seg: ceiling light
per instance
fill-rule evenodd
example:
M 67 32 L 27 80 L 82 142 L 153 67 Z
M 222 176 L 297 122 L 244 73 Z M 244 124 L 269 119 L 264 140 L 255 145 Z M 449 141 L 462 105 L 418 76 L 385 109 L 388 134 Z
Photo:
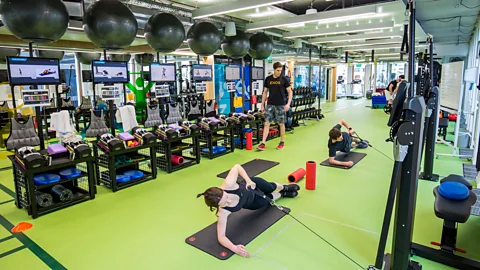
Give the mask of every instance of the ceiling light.
M 311 14 L 301 15 L 289 18 L 285 18 L 277 19 L 266 21 L 250 23 L 246 25 L 246 30 L 251 31 L 270 28 L 278 28 L 283 26 L 287 26 L 291 24 L 302 23 L 310 23 L 319 22 L 328 23 L 334 21 L 343 21 L 347 19 L 356 19 L 367 16 L 369 17 L 377 14 L 375 6 L 363 6 L 360 7 L 341 9 L 315 13 L 316 14 Z
M 293 24 L 286 27 L 289 28 L 296 28 L 303 27 L 306 25 L 302 23 L 298 23 L 300 24 Z
M 327 30 L 324 29 L 320 31 L 318 30 L 310 30 L 290 32 L 284 34 L 283 37 L 286 38 L 292 38 L 308 36 L 318 36 L 330 34 L 339 34 L 343 33 L 368 31 L 369 30 L 385 28 L 389 28 L 393 26 L 393 21 L 384 22 L 372 25 L 373 24 L 361 25 L 357 25 L 346 27 L 340 27 Z
M 401 44 L 399 44 L 395 46 L 393 45 L 383 45 L 373 46 L 359 47 L 343 48 L 344 51 L 369 51 L 374 50 L 393 49 L 399 49 L 401 46 Z M 415 47 L 424 47 L 427 45 L 421 44 L 415 44 Z
M 280 11 L 278 10 L 269 10 L 269 11 L 257 13 L 253 13 L 246 16 L 248 17 L 255 18 L 260 18 L 272 16 L 280 13 Z
M 350 47 L 355 47 L 372 45 L 389 44 L 401 44 L 402 40 L 402 38 L 396 38 L 392 39 L 388 39 L 374 40 L 369 40 L 362 43 L 352 44 L 351 42 L 336 44 L 325 47 L 327 48 L 331 48 Z
M 229 2 L 210 6 L 194 10 L 192 13 L 192 19 L 198 19 L 218 15 L 229 13 L 261 7 L 266 6 L 289 2 L 294 0 L 262 0 L 260 4 L 258 0 L 243 0 L 241 1 Z

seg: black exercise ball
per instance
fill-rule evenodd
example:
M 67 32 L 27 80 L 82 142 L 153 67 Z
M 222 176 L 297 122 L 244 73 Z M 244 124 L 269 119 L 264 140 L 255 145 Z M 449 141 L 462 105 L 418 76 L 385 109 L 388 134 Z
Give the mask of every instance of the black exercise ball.
M 87 8 L 83 17 L 84 30 L 88 37 L 96 46 L 110 50 L 123 49 L 131 45 L 135 39 L 137 34 L 138 26 L 137 20 L 131 10 L 124 4 L 117 0 L 102 0 L 91 3 Z
M 249 54 L 252 58 L 260 60 L 264 60 L 270 56 L 273 50 L 273 42 L 270 37 L 263 33 L 259 33 L 252 35 L 250 38 L 250 45 Z
M 101 53 L 87 53 L 77 52 L 75 54 L 79 62 L 86 65 L 91 65 L 92 61 L 95 60 L 100 60 L 100 59 L 102 55 Z
M 158 13 L 150 17 L 144 28 L 145 33 L 145 37 L 148 43 L 153 50 L 164 53 L 169 53 L 174 51 L 180 47 L 185 38 L 185 29 L 183 25 L 179 19 L 175 16 L 171 14 L 165 13 Z
M 110 60 L 113 61 L 129 62 L 131 58 L 131 55 L 129 54 L 111 54 L 110 56 Z
M 145 66 L 151 65 L 149 64 L 153 62 L 154 62 L 155 58 L 156 57 L 152 54 L 145 53 L 143 54 L 139 54 L 135 55 L 135 61 L 139 64 Z
M 42 58 L 53 58 L 61 60 L 63 59 L 65 52 L 63 51 L 59 51 L 41 50 L 36 50 L 35 53 L 37 57 Z
M 197 22 L 189 29 L 187 35 L 187 39 L 188 45 L 192 51 L 198 55 L 203 56 L 209 56 L 214 54 L 220 48 L 223 38 L 223 34 L 218 30 L 216 26 L 211 23 L 207 22 Z
M 244 57 L 249 52 L 250 46 L 250 42 L 248 37 L 244 32 L 240 31 L 237 30 L 237 32 L 236 36 L 228 37 L 226 37 L 221 46 L 225 54 L 229 57 L 234 59 L 238 59 Z
M 27 42 L 44 43 L 51 43 L 60 39 L 67 30 L 69 22 L 69 15 L 65 4 L 60 0 L 0 0 L 0 13 L 3 23 L 10 32 L 17 37 Z
M 8 48 L 6 48 L 0 47 L 0 64 L 6 64 L 6 57 L 12 57 L 19 56 L 21 52 L 20 49 Z

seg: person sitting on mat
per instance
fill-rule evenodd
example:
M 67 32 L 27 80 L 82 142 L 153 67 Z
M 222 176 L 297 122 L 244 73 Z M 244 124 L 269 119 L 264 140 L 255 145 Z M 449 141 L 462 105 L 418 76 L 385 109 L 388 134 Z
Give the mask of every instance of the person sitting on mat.
M 358 138 L 354 138 L 353 135 L 355 132 L 345 120 L 340 120 L 338 124 L 333 127 L 329 132 L 328 148 L 329 150 L 329 163 L 333 165 L 337 165 L 342 166 L 351 167 L 355 164 L 351 161 L 344 162 L 335 160 L 335 158 L 337 151 L 348 153 L 353 148 L 359 147 L 360 148 L 366 148 L 368 145 L 368 141 L 362 141 Z M 348 129 L 348 132 L 342 132 L 341 130 L 342 126 Z
M 203 193 L 197 195 L 197 198 L 203 196 L 206 204 L 212 212 L 216 209 L 217 223 L 217 238 L 220 244 L 238 255 L 245 257 L 249 257 L 250 255 L 243 245 L 235 245 L 226 237 L 227 219 L 230 214 L 244 209 L 257 210 L 270 204 L 267 200 L 255 194 L 252 189 L 256 189 L 262 192 L 272 200 L 276 200 L 282 197 L 286 197 L 293 198 L 297 196 L 300 188 L 297 184 L 284 185 L 267 181 L 258 177 L 249 177 L 243 167 L 237 164 L 232 168 L 220 187 L 210 187 Z M 239 175 L 246 181 L 236 182 Z

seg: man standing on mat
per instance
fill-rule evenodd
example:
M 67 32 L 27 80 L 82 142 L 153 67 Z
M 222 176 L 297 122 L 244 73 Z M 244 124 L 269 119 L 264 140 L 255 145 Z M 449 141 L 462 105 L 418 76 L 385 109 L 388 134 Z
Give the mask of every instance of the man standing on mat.
M 286 113 L 290 108 L 293 94 L 292 89 L 288 80 L 285 76 L 281 76 L 283 67 L 281 63 L 277 62 L 273 64 L 274 73 L 266 78 L 264 84 L 264 90 L 262 96 L 261 112 L 265 112 L 265 120 L 262 143 L 256 148 L 262 151 L 266 149 L 265 143 L 269 133 L 270 122 L 274 122 L 278 124 L 280 128 L 280 136 L 281 140 L 276 149 L 280 150 L 284 148 L 285 125 L 286 119 Z M 288 101 L 286 102 L 285 92 L 288 91 Z M 268 92 L 268 101 L 266 105 L 267 97 L 267 90 Z
M 344 162 L 335 160 L 335 158 L 337 151 L 348 153 L 353 148 L 359 147 L 360 148 L 366 148 L 369 142 L 365 141 L 364 142 L 357 138 L 351 136 L 356 133 L 345 120 L 340 120 L 338 124 L 333 127 L 329 132 L 329 139 L 328 143 L 329 153 L 329 164 L 336 165 L 348 167 L 351 167 L 355 164 L 351 161 Z M 341 132 L 342 125 L 343 126 L 348 129 L 348 132 Z
M 237 245 L 233 243 L 226 237 L 227 219 L 230 214 L 244 209 L 257 210 L 266 207 L 270 204 L 267 200 L 255 194 L 254 189 L 259 190 L 272 200 L 276 200 L 282 197 L 286 197 L 293 198 L 297 196 L 300 188 L 297 184 L 292 184 L 284 185 L 272 182 L 268 182 L 262 178 L 256 177 L 250 178 L 242 166 L 237 164 L 232 168 L 220 187 L 213 187 L 209 188 L 203 193 L 197 195 L 197 198 L 204 196 L 205 204 L 209 207 L 212 212 L 216 209 L 217 221 L 217 238 L 220 244 L 238 255 L 245 257 L 251 256 L 242 244 Z M 236 182 L 240 175 L 246 182 Z M 247 231 L 248 228 L 241 228 Z

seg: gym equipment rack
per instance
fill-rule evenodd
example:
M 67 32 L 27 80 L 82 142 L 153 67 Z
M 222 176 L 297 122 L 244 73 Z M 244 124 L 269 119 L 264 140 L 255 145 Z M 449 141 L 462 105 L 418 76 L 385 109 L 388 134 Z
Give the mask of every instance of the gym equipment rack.
M 291 106 L 292 111 L 291 115 L 292 119 L 292 126 L 299 126 L 299 121 L 302 120 L 303 124 L 306 125 L 304 120 L 308 118 L 315 118 L 319 120 L 324 117 L 321 113 L 321 109 L 317 109 L 312 107 L 316 100 L 315 93 L 313 92 L 311 87 L 301 87 L 293 90 L 293 96 Z M 299 107 L 304 107 L 302 110 L 299 110 Z
M 157 167 L 166 172 L 171 173 L 200 163 L 200 147 L 199 138 L 200 132 L 192 132 L 185 136 L 179 136 L 176 138 L 165 140 L 159 137 L 159 140 L 155 149 L 156 155 L 157 155 L 156 160 Z M 176 165 L 172 163 L 172 155 L 181 156 L 184 160 L 183 164 Z
M 252 131 L 252 145 L 256 145 L 260 143 L 262 134 L 260 128 L 262 124 L 262 120 L 260 119 L 257 119 L 253 120 L 248 120 L 240 121 L 240 123 L 237 122 L 234 127 L 233 132 L 234 136 L 233 140 L 234 142 L 235 148 L 244 149 L 246 148 L 246 143 L 244 143 L 244 140 L 246 140 L 246 135 L 244 131 L 246 129 L 251 129 Z
M 81 203 L 88 200 L 94 200 L 96 191 L 93 159 L 93 155 L 86 158 L 71 160 L 67 158 L 61 158 L 57 160 L 52 160 L 51 165 L 47 165 L 31 169 L 25 169 L 15 160 L 15 155 L 8 156 L 12 164 L 15 189 L 15 205 L 20 209 L 24 208 L 33 219 L 46 214 Z M 37 204 L 36 191 L 40 191 L 49 193 L 54 185 L 62 185 L 71 190 L 74 195 L 73 199 L 65 202 L 54 202 L 50 207 L 41 207 Z M 53 173 L 58 174 L 59 171 L 68 168 L 75 168 L 83 172 L 79 176 L 67 179 L 63 179 L 57 182 L 43 185 L 36 185 L 34 182 L 34 176 L 43 173 Z
M 103 184 L 114 192 L 150 180 L 156 179 L 157 174 L 155 148 L 157 143 L 153 143 L 131 147 L 130 147 L 117 151 L 108 152 L 101 147 L 98 142 L 93 142 L 93 147 L 94 149 L 97 181 L 97 185 Z M 138 170 L 143 172 L 144 176 L 137 179 L 122 183 L 117 182 L 117 175 L 128 170 Z
M 202 129 L 199 137 L 200 151 L 201 155 L 213 159 L 225 155 L 229 153 L 233 153 L 235 148 L 234 141 L 234 130 L 235 126 L 229 125 L 225 127 L 218 127 L 212 130 L 206 130 Z M 219 143 L 226 148 L 226 150 L 218 153 L 214 150 L 214 146 L 218 146 Z M 209 149 L 205 152 L 203 150 L 205 149 Z

